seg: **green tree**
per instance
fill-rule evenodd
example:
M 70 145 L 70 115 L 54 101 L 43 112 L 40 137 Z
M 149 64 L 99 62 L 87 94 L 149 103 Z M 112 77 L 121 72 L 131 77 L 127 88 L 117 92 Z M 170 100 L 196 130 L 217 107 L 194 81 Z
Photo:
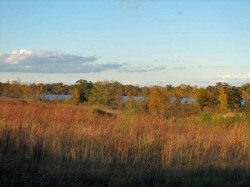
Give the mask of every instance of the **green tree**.
M 242 99 L 242 93 L 239 88 L 232 86 L 234 87 L 231 87 L 229 88 L 227 93 L 228 103 L 228 107 L 231 109 L 239 109 L 240 107 L 240 102 Z
M 247 83 L 243 85 L 240 87 L 240 89 L 242 93 L 242 97 L 246 100 L 250 100 L 250 83 Z
M 195 96 L 198 100 L 198 104 L 199 104 L 202 110 L 207 107 L 208 108 L 214 108 L 218 106 L 219 104 L 219 92 L 217 87 L 213 86 L 209 86 L 206 88 L 201 88 L 197 90 Z
M 95 83 L 94 84 L 89 97 L 88 96 L 88 100 L 92 103 L 107 105 L 112 106 L 117 106 L 116 99 L 116 94 L 118 89 L 119 83 L 115 82 L 103 81 L 99 81 Z
M 207 106 L 210 108 L 216 108 L 219 104 L 219 89 L 215 86 L 208 86 L 206 89 L 207 97 L 208 95 L 207 99 L 208 97 L 208 102 Z
M 76 82 L 76 86 L 78 87 L 80 98 L 79 96 L 79 101 L 82 102 L 88 101 L 88 97 L 90 96 L 91 91 L 93 87 L 93 83 L 91 81 L 89 82 L 86 80 L 81 79 L 77 81 Z

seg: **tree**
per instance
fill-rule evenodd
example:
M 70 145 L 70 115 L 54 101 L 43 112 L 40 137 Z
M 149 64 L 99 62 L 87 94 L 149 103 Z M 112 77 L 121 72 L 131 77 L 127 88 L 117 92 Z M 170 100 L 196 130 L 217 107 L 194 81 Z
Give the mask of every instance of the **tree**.
M 219 89 L 215 86 L 209 86 L 206 88 L 206 92 L 208 97 L 207 96 L 208 100 L 208 105 L 206 105 L 210 108 L 214 108 L 218 106 L 219 104 Z
M 225 83 L 217 83 L 217 87 L 219 88 L 220 92 L 219 99 L 220 101 L 220 105 L 222 110 L 233 109 L 238 109 L 240 106 L 240 102 L 242 98 L 242 93 L 239 88 L 238 88 L 234 86 L 230 86 L 229 84 Z
M 219 90 L 219 97 L 220 107 L 221 111 L 227 111 L 228 109 L 228 99 L 226 91 L 227 90 L 223 87 L 222 86 Z
M 242 92 L 242 97 L 246 100 L 250 100 L 250 83 L 249 83 L 242 85 L 240 89 Z
M 74 90 L 73 96 L 73 100 L 74 104 L 78 104 L 80 100 L 80 96 L 78 87 L 75 87 Z
M 242 99 L 242 94 L 240 90 L 236 87 L 232 86 L 234 87 L 231 87 L 229 88 L 227 93 L 228 103 L 228 107 L 231 109 L 238 109 L 240 106 L 240 102 Z
M 126 96 L 129 96 L 127 97 L 131 98 L 138 95 L 139 93 L 139 87 L 137 86 L 130 85 L 126 85 L 125 84 L 124 89 Z
M 175 87 L 174 92 L 174 96 L 179 100 L 183 98 L 184 97 L 183 88 L 180 87 L 182 86 L 177 86 L 179 87 Z
M 103 81 L 99 81 L 95 83 L 94 84 L 89 97 L 88 96 L 88 100 L 92 103 L 107 105 L 111 106 L 115 106 L 117 105 L 116 100 L 116 94 L 118 89 L 119 83 L 115 82 Z
M 64 87 L 63 83 L 53 83 L 52 85 L 53 93 L 58 94 L 63 94 Z
M 122 96 L 126 95 L 125 94 L 124 84 L 123 86 L 122 84 L 118 82 L 114 82 L 113 88 L 114 87 L 116 87 L 116 90 L 114 94 L 115 102 L 117 104 L 115 104 L 118 108 L 122 108 L 123 106 Z
M 230 87 L 230 86 L 228 83 L 224 82 L 217 82 L 216 85 L 217 88 L 223 88 L 221 87 L 226 88 Z
M 203 88 L 202 88 L 198 90 L 196 94 L 196 98 L 198 99 L 198 103 L 203 111 L 204 107 L 207 107 L 208 105 L 208 100 L 209 102 L 208 95 L 209 94 L 207 94 L 205 89 Z
M 83 102 L 88 101 L 88 97 L 90 96 L 91 91 L 93 87 L 93 83 L 91 81 L 89 82 L 86 80 L 81 79 L 77 81 L 76 82 L 76 86 L 78 87 L 79 93 L 79 102 Z
M 197 90 L 195 96 L 198 100 L 198 104 L 199 104 L 202 110 L 206 107 L 210 108 L 214 108 L 218 106 L 219 104 L 219 99 L 218 101 L 219 93 L 218 88 L 214 86 L 209 86 L 206 88 L 201 88 Z
M 162 107 L 162 96 L 161 89 L 157 86 L 155 86 L 151 88 L 149 96 L 149 109 L 152 114 L 157 114 L 161 113 L 163 105 Z

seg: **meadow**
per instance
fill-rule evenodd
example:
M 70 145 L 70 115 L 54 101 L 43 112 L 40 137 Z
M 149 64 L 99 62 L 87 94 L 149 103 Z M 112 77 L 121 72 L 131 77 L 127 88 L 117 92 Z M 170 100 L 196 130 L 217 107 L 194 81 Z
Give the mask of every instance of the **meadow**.
M 206 111 L 195 115 L 181 118 L 173 116 L 166 118 L 157 115 L 141 114 L 132 115 L 120 110 L 115 111 L 98 106 L 63 104 L 52 104 L 23 100 L 0 98 L 0 186 L 45 186 L 49 185 L 58 186 L 246 186 L 250 185 L 250 114 L 246 112 L 221 114 Z

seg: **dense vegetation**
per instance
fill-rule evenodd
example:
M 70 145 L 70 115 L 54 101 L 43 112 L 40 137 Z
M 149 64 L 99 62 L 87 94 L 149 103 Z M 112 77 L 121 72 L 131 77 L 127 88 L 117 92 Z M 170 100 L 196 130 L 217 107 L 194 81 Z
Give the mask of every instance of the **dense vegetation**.
M 61 83 L 49 84 L 26 84 L 15 81 L 11 83 L 0 83 L 0 94 L 11 98 L 0 98 L 0 186 L 43 186 L 47 185 L 70 186 L 248 186 L 250 182 L 250 118 L 248 102 L 241 106 L 242 99 L 248 101 L 250 97 L 250 84 L 246 84 L 240 87 L 231 86 L 225 83 L 218 83 L 214 86 L 203 88 L 187 85 L 174 86 L 169 85 L 163 86 L 142 87 L 122 84 L 117 82 L 101 81 L 94 83 L 79 79 L 74 85 L 65 85 Z M 45 102 L 40 102 L 39 94 L 73 94 L 73 100 Z M 198 103 L 182 104 L 178 101 L 184 97 L 196 98 Z M 133 100 L 134 96 L 140 96 L 145 99 L 138 101 Z M 121 100 L 121 96 L 127 96 L 127 101 Z
M 78 106 L 63 103 L 53 104 L 14 99 L 2 98 L 0 102 L 0 182 L 1 186 L 43 186 L 47 185 L 60 186 L 246 186 L 250 184 L 250 117 L 249 113 L 235 113 L 217 114 L 206 111 L 191 117 L 177 118 L 173 117 L 168 119 L 162 116 L 140 114 L 132 115 L 126 113 L 97 106 Z
M 0 83 L 0 96 L 9 96 L 17 98 L 32 98 L 39 101 L 39 95 L 44 94 L 68 94 L 73 95 L 73 102 L 76 104 L 85 103 L 106 105 L 118 109 L 129 109 L 135 112 L 142 112 L 159 113 L 166 115 L 174 108 L 178 108 L 179 100 L 185 97 L 192 98 L 196 98 L 199 105 L 199 107 L 194 105 L 188 109 L 191 110 L 197 109 L 202 110 L 206 109 L 217 110 L 224 112 L 231 110 L 238 110 L 242 109 L 241 102 L 243 98 L 246 101 L 250 100 L 250 84 L 245 84 L 240 87 L 232 86 L 226 83 L 219 82 L 214 86 L 210 86 L 198 88 L 197 86 L 184 85 L 184 84 L 174 87 L 171 85 L 161 86 L 142 87 L 130 85 L 124 85 L 118 82 L 106 81 L 100 81 L 93 83 L 82 79 L 77 81 L 74 85 L 65 85 L 62 83 L 44 84 L 40 83 L 36 84 L 32 83 L 23 83 L 16 81 L 4 83 Z M 142 102 L 134 102 L 133 96 L 140 96 L 146 99 Z M 126 104 L 121 100 L 121 96 L 128 96 L 130 102 L 126 102 Z M 247 102 L 244 104 L 245 109 L 249 108 L 249 103 Z M 177 102 L 172 102 L 171 98 L 175 98 Z

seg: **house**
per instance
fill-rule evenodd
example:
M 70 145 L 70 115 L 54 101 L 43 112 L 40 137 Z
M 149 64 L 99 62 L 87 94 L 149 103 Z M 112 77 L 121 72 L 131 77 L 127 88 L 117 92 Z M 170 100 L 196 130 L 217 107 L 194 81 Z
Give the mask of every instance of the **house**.
M 63 100 L 68 99 L 69 100 L 73 99 L 73 96 L 71 95 L 64 95 L 50 94 L 44 94 L 46 95 L 40 94 L 39 97 L 40 99 L 45 100 Z

